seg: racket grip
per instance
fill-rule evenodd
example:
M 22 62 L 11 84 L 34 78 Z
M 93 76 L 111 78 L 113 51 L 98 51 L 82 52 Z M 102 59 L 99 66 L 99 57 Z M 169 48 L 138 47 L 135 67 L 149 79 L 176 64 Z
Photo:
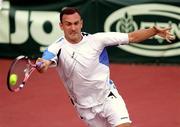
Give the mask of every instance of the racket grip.
M 43 62 L 37 62 L 36 64 L 36 68 L 41 69 Z

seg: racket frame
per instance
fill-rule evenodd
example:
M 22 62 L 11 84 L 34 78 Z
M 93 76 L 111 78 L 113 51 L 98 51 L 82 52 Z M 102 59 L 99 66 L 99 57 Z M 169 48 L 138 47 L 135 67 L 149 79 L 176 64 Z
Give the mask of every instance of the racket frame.
M 7 86 L 9 91 L 13 92 L 17 92 L 19 91 L 25 86 L 26 82 L 34 71 L 36 69 L 37 65 L 31 62 L 31 61 L 28 57 L 28 56 L 21 55 L 17 57 L 16 57 L 11 64 L 8 72 L 7 79 Z M 19 84 L 16 84 L 20 86 L 14 89 L 11 88 L 11 85 L 9 81 L 12 69 L 19 60 L 23 59 L 27 60 L 27 67 L 23 70 L 24 72 L 24 77 L 23 81 Z

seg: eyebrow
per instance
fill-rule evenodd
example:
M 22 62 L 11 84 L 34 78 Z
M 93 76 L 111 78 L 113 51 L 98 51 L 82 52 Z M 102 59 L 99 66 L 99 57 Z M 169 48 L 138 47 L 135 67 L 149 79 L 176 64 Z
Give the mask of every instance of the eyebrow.
M 80 22 L 80 20 L 74 22 L 64 21 L 64 23 L 69 23 L 74 24 Z M 63 23 L 63 22 L 62 21 L 62 23 Z

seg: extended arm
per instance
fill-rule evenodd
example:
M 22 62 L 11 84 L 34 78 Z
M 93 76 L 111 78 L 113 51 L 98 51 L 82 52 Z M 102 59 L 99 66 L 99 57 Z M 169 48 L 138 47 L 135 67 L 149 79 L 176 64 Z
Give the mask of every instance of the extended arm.
M 170 41 L 175 39 L 175 37 L 170 33 L 170 29 L 172 28 L 165 28 L 153 27 L 151 28 L 138 30 L 130 33 L 128 33 L 129 41 L 131 43 L 136 43 L 141 42 L 153 36 L 157 35 L 165 39 L 169 42 L 172 42 Z

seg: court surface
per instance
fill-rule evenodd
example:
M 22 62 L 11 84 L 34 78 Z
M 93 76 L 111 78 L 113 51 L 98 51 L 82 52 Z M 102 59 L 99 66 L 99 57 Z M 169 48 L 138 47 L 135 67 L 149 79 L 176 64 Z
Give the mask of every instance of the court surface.
M 110 64 L 111 72 L 111 79 L 115 82 L 117 87 L 124 99 L 127 105 L 131 119 L 133 122 L 133 127 L 180 127 L 180 65 L 167 66 L 147 65 Z M 18 93 L 11 93 L 7 90 L 6 85 L 6 77 L 9 65 L 10 65 L 10 60 L 6 60 L 0 59 L 0 127 L 72 127 L 85 127 L 84 123 L 79 119 L 73 107 L 68 98 L 66 91 L 59 78 L 55 69 L 49 69 L 47 73 L 41 74 L 35 72 L 32 76 L 28 82 L 26 87 L 22 91 Z

